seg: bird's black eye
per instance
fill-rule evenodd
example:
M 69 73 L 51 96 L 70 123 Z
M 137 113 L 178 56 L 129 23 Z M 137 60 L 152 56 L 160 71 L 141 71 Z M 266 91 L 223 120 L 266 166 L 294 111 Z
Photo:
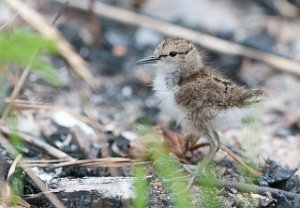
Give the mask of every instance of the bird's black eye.
M 172 57 L 174 57 L 178 54 L 177 53 L 176 51 L 172 51 L 168 54 Z

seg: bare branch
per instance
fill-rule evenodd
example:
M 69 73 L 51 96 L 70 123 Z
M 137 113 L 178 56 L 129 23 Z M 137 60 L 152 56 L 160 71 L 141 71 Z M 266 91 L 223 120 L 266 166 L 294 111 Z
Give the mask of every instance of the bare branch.
M 168 36 L 178 36 L 194 42 L 206 48 L 222 53 L 232 55 L 238 55 L 247 57 L 264 62 L 281 70 L 287 72 L 295 74 L 300 76 L 300 62 L 286 58 L 266 52 L 265 52 L 238 44 L 233 42 L 221 39 L 213 36 L 189 29 L 176 25 L 154 18 L 131 11 L 126 10 L 113 6 L 108 5 L 100 2 L 96 2 L 95 5 L 94 10 L 97 15 L 112 19 L 124 23 L 139 26 L 147 27 Z M 70 6 L 81 10 L 88 11 L 89 6 L 87 1 L 74 0 L 70 2 Z M 56 2 L 63 3 L 65 0 L 51 0 Z
M 20 138 L 26 142 L 34 145 L 38 147 L 43 149 L 45 151 L 50 155 L 56 158 L 63 159 L 76 160 L 70 156 L 69 155 L 54 147 L 39 139 L 24 133 L 18 132 L 14 132 L 9 129 L 9 128 L 3 126 L 2 125 L 0 130 L 3 134 L 10 135 L 16 133 L 20 136 Z

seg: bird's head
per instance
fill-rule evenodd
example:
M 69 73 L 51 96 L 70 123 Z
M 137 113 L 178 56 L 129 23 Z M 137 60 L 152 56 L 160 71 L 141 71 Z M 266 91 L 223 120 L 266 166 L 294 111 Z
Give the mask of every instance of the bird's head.
M 151 64 L 155 63 L 167 65 L 169 67 L 167 68 L 180 69 L 188 68 L 183 66 L 188 66 L 195 67 L 202 64 L 202 60 L 200 52 L 197 49 L 192 43 L 184 39 L 180 38 L 170 38 L 161 42 L 156 48 L 154 52 L 154 55 L 140 60 L 136 63 L 140 65 L 143 64 Z

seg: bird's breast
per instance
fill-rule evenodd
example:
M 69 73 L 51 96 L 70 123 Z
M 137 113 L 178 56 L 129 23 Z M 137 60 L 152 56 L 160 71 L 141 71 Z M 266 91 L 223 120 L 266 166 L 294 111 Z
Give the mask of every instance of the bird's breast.
M 166 76 L 163 74 L 157 74 L 153 82 L 153 88 L 155 97 L 156 97 L 160 104 L 159 106 L 161 110 L 162 113 L 167 116 L 171 119 L 177 120 L 178 124 L 179 123 L 186 117 L 186 114 L 182 108 L 176 104 L 175 98 L 175 94 L 177 90 L 178 86 L 174 86 L 170 87 L 167 82 Z

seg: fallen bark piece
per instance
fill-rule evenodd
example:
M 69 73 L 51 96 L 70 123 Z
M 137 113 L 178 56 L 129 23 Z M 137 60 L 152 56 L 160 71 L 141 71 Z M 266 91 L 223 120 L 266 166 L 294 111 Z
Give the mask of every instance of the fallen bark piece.
M 96 191 L 100 194 L 105 198 L 115 198 L 128 199 L 134 197 L 134 180 L 147 180 L 153 176 L 148 176 L 144 178 L 126 177 L 88 177 L 77 179 L 60 178 L 49 181 L 48 186 L 50 192 L 67 192 L 90 191 L 88 192 Z M 295 199 L 300 200 L 300 194 L 279 189 L 268 187 L 262 187 L 252 184 L 248 184 L 234 181 L 206 178 L 201 178 L 198 182 L 201 186 L 208 187 L 221 188 L 225 188 L 229 189 L 233 188 L 243 193 L 254 193 L 262 195 L 266 194 L 267 192 L 273 195 L 277 195 L 280 194 L 291 200 Z
M 49 190 L 52 192 L 64 192 L 91 191 L 95 191 L 102 195 L 105 198 L 114 198 L 129 199 L 134 197 L 134 182 L 135 178 L 131 177 L 84 177 L 86 178 L 72 179 L 64 178 L 54 179 L 49 182 Z

